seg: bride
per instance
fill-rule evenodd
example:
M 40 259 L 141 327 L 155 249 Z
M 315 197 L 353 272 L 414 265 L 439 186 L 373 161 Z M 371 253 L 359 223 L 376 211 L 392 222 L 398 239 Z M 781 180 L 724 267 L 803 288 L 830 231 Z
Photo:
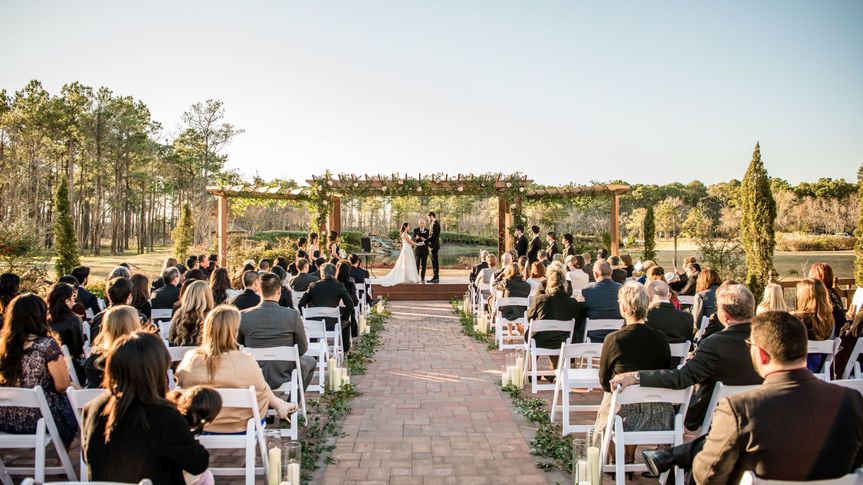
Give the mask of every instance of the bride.
M 418 244 L 413 241 L 410 234 L 410 225 L 406 222 L 402 225 L 399 237 L 402 243 L 400 254 L 392 270 L 384 277 L 374 282 L 383 286 L 393 286 L 400 283 L 420 283 L 419 274 L 416 265 L 416 261 L 414 253 L 414 249 Z

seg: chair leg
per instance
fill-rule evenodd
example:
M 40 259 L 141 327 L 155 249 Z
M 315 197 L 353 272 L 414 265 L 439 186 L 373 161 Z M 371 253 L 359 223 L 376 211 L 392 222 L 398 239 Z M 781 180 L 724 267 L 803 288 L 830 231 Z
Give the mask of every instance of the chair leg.
M 558 398 L 562 380 L 559 375 L 555 382 L 555 386 L 552 403 L 551 411 L 550 422 L 555 422 L 555 420 Z M 565 434 L 565 427 L 564 429 L 564 436 Z
M 562 431 L 564 436 L 569 433 L 570 423 L 570 399 L 568 382 L 565 386 L 561 383 L 559 385 L 561 389 L 561 399 L 562 403 L 561 407 L 562 421 Z M 560 382 L 563 380 L 559 378 L 556 381 Z
M 615 481 L 616 485 L 625 485 L 625 447 L 622 420 L 619 416 L 616 416 L 614 425 L 615 429 L 614 443 L 615 447 Z M 612 410 L 608 412 L 614 412 Z
M 6 469 L 4 464 L 2 460 L 0 460 L 0 484 L 5 485 L 14 485 L 14 483 L 11 478 L 11 477 Z
M 43 418 L 38 421 L 36 433 L 37 434 L 34 462 L 34 477 L 37 483 L 45 483 L 46 449 L 46 444 L 45 440 L 47 436 L 46 426 Z
M 530 361 L 532 380 L 532 393 L 535 394 L 537 393 L 538 377 L 537 370 L 538 358 L 535 354 L 531 353 L 530 357 Z

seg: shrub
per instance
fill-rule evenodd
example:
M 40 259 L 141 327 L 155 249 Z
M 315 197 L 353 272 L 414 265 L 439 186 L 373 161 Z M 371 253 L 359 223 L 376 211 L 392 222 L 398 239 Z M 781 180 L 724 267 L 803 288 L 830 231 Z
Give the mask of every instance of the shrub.
M 831 235 L 782 234 L 778 240 L 776 245 L 776 249 L 782 251 L 832 251 L 849 250 L 853 249 L 857 238 Z
M 0 225 L 0 260 L 3 263 L 2 272 L 20 272 L 26 268 L 38 255 L 37 238 L 29 224 L 22 222 L 18 222 L 10 225 Z
M 235 237 L 229 239 L 228 251 L 229 271 L 239 268 L 245 260 L 252 260 L 257 263 L 262 259 L 269 259 L 273 262 L 279 256 L 286 257 L 289 261 L 293 261 L 296 257 L 296 240 L 286 237 L 277 238 L 274 242 L 264 241 L 257 241 Z

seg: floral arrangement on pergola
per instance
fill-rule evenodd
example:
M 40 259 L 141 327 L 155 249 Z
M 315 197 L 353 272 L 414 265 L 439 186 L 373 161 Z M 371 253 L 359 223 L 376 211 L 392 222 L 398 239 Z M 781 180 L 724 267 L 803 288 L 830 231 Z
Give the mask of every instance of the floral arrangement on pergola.
M 328 171 L 320 176 L 313 176 L 304 187 L 277 185 L 241 185 L 209 186 L 206 191 L 218 198 L 218 222 L 219 260 L 226 264 L 227 248 L 228 198 L 280 199 L 307 203 L 311 213 L 310 225 L 313 231 L 333 230 L 341 232 L 341 198 L 419 196 L 456 196 L 460 195 L 498 197 L 499 202 L 498 239 L 499 252 L 504 252 L 512 247 L 511 235 L 515 226 L 526 223 L 522 208 L 523 201 L 557 200 L 576 197 L 609 195 L 613 198 L 611 220 L 612 254 L 617 254 L 619 245 L 619 196 L 627 191 L 629 187 L 623 184 L 568 185 L 556 187 L 538 186 L 524 175 L 517 173 L 507 175 L 499 173 L 450 175 L 444 174 L 419 174 L 415 177 L 406 174 L 378 175 L 333 174 Z

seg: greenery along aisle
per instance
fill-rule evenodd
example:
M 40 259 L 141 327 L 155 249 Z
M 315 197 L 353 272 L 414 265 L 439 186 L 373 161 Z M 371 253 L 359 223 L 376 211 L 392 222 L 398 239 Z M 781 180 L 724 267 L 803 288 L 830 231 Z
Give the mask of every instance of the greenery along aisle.
M 481 332 L 476 329 L 476 319 L 472 313 L 465 312 L 463 308 L 463 300 L 453 297 L 450 301 L 453 312 L 459 316 L 460 323 L 462 327 L 462 333 L 472 338 L 479 343 L 486 344 L 488 350 L 492 350 L 496 349 L 496 342 L 493 334 L 489 332 Z
M 329 464 L 335 462 L 327 455 L 336 447 L 327 441 L 337 435 L 341 422 L 351 409 L 350 401 L 361 394 L 352 384 L 346 384 L 336 391 L 327 390 L 319 399 L 307 401 L 308 421 L 300 417 L 300 434 L 299 438 L 302 448 L 302 483 L 307 484 L 312 482 L 312 475 L 320 466 L 320 460 L 323 456 L 324 463 Z M 351 353 L 346 360 L 346 365 L 351 376 L 364 375 L 367 364 L 372 361 L 380 341 L 379 333 L 383 330 L 386 319 L 391 316 L 386 299 L 372 307 L 366 319 L 370 331 L 353 340 Z

